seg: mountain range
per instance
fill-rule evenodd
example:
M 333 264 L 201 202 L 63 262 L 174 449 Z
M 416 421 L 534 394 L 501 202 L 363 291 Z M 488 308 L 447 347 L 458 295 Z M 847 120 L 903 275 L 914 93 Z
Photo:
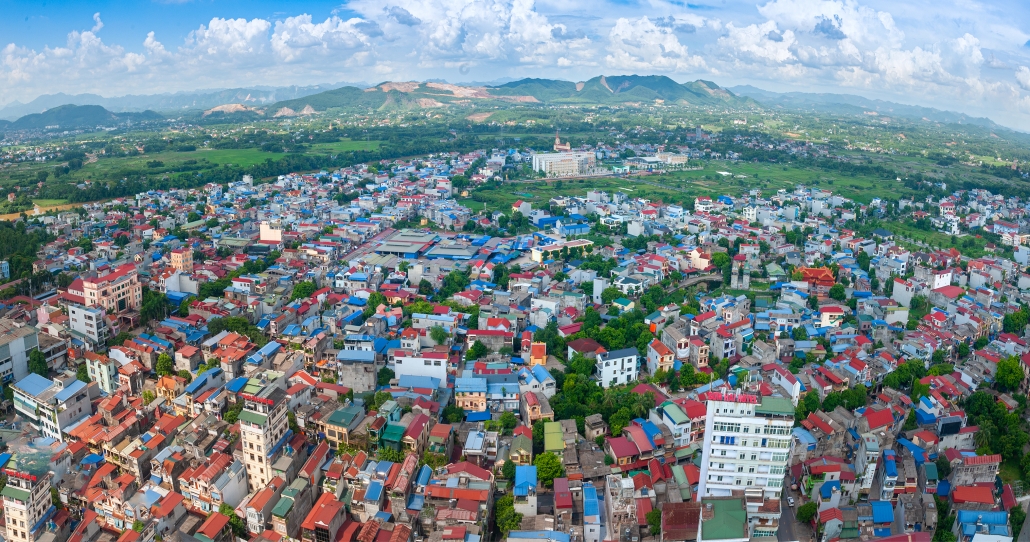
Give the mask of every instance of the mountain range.
M 250 106 L 267 106 L 279 101 L 292 99 L 319 93 L 346 85 L 363 87 L 368 85 L 361 83 L 337 83 L 305 86 L 235 88 L 147 95 L 128 95 L 116 97 L 105 97 L 94 94 L 77 94 L 71 95 L 62 93 L 43 95 L 27 103 L 13 102 L 0 108 L 0 119 L 15 120 L 32 113 L 39 113 L 58 106 L 70 104 L 83 105 L 99 105 L 112 112 L 119 113 L 126 112 L 159 111 L 170 114 L 194 110 L 206 110 L 223 104 L 238 103 Z
M 17 118 L 12 121 L 0 120 L 0 130 L 41 130 L 55 125 L 62 129 L 114 125 L 163 119 L 160 112 L 169 117 L 185 116 L 219 122 L 233 120 L 308 115 L 334 108 L 385 109 L 420 109 L 484 101 L 532 104 L 609 105 L 639 103 L 656 103 L 737 108 L 764 107 L 834 114 L 873 114 L 939 122 L 969 124 L 995 129 L 1002 128 L 989 119 L 960 113 L 866 98 L 857 95 L 800 92 L 776 93 L 750 86 L 721 87 L 713 82 L 702 80 L 680 83 L 664 76 L 598 76 L 582 82 L 532 78 L 489 84 L 453 84 L 440 81 L 412 82 L 386 82 L 371 86 L 360 84 L 338 84 L 275 88 L 259 87 L 153 95 L 134 95 L 110 98 L 87 94 L 73 95 L 58 94 L 42 96 L 27 104 L 10 104 L 0 110 L 0 118 Z M 19 111 L 32 113 L 14 115 Z
M 973 117 L 957 112 L 904 104 L 847 94 L 794 92 L 778 93 L 761 89 L 748 85 L 730 87 L 728 90 L 737 95 L 749 97 L 768 107 L 781 107 L 786 109 L 837 114 L 843 113 L 862 114 L 875 113 L 879 115 L 893 116 L 917 120 L 925 120 L 944 123 L 970 124 L 992 129 L 1002 128 L 989 118 L 981 117 Z

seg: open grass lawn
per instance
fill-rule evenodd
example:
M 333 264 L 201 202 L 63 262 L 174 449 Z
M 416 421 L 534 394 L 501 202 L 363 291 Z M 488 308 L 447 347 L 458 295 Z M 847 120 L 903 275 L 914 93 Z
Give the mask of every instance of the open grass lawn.
M 1011 483 L 1017 480 L 1021 479 L 1021 470 L 1017 461 L 1003 461 L 999 468 L 999 474 L 1004 484 L 1005 483 Z
M 316 144 L 311 147 L 315 152 L 342 152 L 368 150 L 377 150 L 382 142 L 376 141 L 353 140 L 347 139 L 338 142 L 330 143 L 324 143 Z
M 265 152 L 255 148 L 248 148 L 246 149 L 210 149 L 212 150 L 200 149 L 193 152 L 177 153 L 162 153 L 165 154 L 175 154 L 182 155 L 188 159 L 196 159 L 205 158 L 209 161 L 218 165 L 227 164 L 239 165 L 244 167 L 261 163 L 268 159 L 276 160 L 286 155 L 282 153 Z
M 34 199 L 33 202 L 36 205 L 40 205 L 38 206 L 43 207 L 63 205 L 69 202 L 64 199 Z

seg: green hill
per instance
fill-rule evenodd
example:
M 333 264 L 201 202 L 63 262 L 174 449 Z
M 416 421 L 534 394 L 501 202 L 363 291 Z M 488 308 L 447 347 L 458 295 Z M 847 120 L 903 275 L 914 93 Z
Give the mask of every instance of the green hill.
M 489 88 L 490 94 L 501 96 L 532 96 L 542 102 L 592 104 L 605 104 L 662 100 L 667 102 L 697 105 L 713 105 L 746 106 L 754 103 L 751 99 L 739 97 L 711 82 L 701 80 L 680 84 L 665 76 L 654 76 L 624 75 L 620 76 L 599 76 L 581 83 L 539 79 L 524 79 Z
M 549 79 L 529 78 L 490 87 L 463 87 L 459 85 L 416 83 L 383 83 L 369 89 L 344 87 L 296 99 L 277 102 L 268 109 L 272 111 L 285 107 L 298 112 L 309 106 L 317 111 L 335 108 L 413 109 L 423 107 L 433 107 L 459 100 L 488 100 L 496 98 L 508 101 L 519 98 L 523 101 L 550 103 L 609 104 L 663 100 L 669 103 L 697 105 L 725 105 L 733 107 L 749 106 L 755 103 L 752 99 L 740 97 L 711 82 L 701 80 L 682 84 L 664 76 L 625 75 L 621 76 L 599 76 L 581 83 Z
M 296 99 L 277 102 L 269 108 L 272 112 L 284 107 L 300 112 L 308 105 L 317 111 L 324 111 L 330 108 L 357 107 L 368 108 L 380 108 L 386 100 L 386 93 L 374 91 L 368 92 L 357 87 L 348 86 Z
M 58 129 L 90 128 L 98 126 L 110 126 L 160 120 L 165 118 L 151 110 L 139 113 L 113 113 L 101 106 L 93 105 L 86 105 L 82 106 L 69 104 L 52 108 L 40 113 L 29 114 L 18 119 L 5 126 L 0 123 L 0 128 L 15 130 L 42 130 L 51 127 Z

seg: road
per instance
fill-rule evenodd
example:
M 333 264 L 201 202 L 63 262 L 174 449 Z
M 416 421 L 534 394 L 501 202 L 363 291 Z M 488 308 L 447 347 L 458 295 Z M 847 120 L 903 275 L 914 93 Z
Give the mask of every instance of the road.
M 788 506 L 785 498 L 781 502 L 781 516 L 779 522 L 779 527 L 777 533 L 777 538 L 779 542 L 789 542 L 799 540 L 795 533 L 795 529 L 796 521 L 794 513 L 794 509 Z

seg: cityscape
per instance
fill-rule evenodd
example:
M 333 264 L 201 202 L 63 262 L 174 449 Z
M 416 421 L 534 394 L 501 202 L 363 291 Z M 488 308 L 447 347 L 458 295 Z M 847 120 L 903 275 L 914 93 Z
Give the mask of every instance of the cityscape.
M 757 5 L 763 23 L 736 6 L 687 6 L 663 19 L 632 3 L 589 23 L 568 16 L 569 7 L 475 0 L 459 13 L 444 6 L 343 4 L 321 24 L 310 15 L 264 15 L 256 1 L 249 19 L 224 19 L 237 8 L 188 2 L 137 6 L 141 26 L 173 13 L 220 13 L 197 30 L 170 16 L 168 33 L 185 33 L 183 47 L 149 32 L 144 53 L 117 47 L 121 21 L 111 16 L 100 47 L 132 66 L 124 73 L 94 68 L 95 82 L 69 66 L 63 84 L 13 60 L 33 53 L 39 65 L 63 66 L 63 49 L 39 46 L 29 34 L 55 23 L 17 2 L 7 23 L 12 42 L 0 63 L 0 531 L 6 542 L 1018 542 L 1030 540 L 1030 146 L 1019 89 L 1030 89 L 1026 53 L 983 40 L 992 67 L 965 79 L 931 78 L 923 100 L 886 75 L 878 91 L 828 70 L 824 40 L 872 54 L 853 21 L 887 30 L 883 52 L 911 53 L 899 27 L 921 37 L 908 12 L 852 2 L 815 2 L 821 20 L 790 24 L 808 8 L 783 0 Z M 785 62 L 774 75 L 755 69 L 751 37 L 811 64 L 811 86 L 797 82 Z M 213 52 L 229 55 L 221 77 L 195 71 Z M 505 34 L 486 39 L 481 9 L 504 18 Z M 220 51 L 215 32 L 248 33 L 247 45 Z M 96 12 L 90 30 L 73 30 L 75 40 L 99 40 L 106 23 Z M 590 59 L 601 32 L 612 35 L 605 64 Z M 154 59 L 181 70 L 181 82 L 155 74 Z M 949 71 L 952 44 L 930 47 Z M 974 79 L 990 88 L 963 104 Z M 546 28 L 531 52 L 524 30 Z

